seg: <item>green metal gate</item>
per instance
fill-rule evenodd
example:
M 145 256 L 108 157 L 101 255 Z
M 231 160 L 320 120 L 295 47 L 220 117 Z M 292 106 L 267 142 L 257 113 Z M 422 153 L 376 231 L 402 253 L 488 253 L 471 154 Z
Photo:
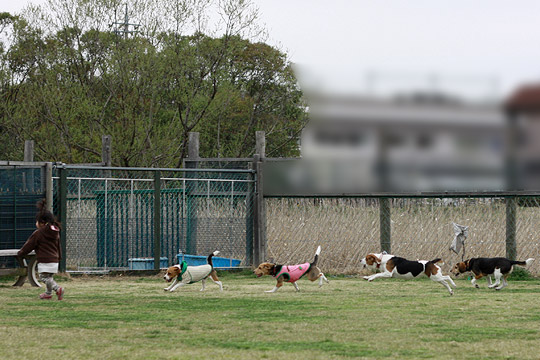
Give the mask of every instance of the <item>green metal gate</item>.
M 241 260 L 243 265 L 252 265 L 254 174 L 251 170 L 110 168 L 83 167 L 63 165 L 56 167 L 54 179 L 58 203 L 57 213 L 65 215 L 65 220 L 66 266 L 68 270 L 78 270 L 128 268 L 134 259 L 146 259 L 153 262 L 153 267 L 163 265 L 163 258 L 167 259 L 167 264 L 177 263 L 177 254 L 206 255 L 215 250 L 219 250 L 222 256 Z M 60 200 L 65 192 L 65 201 Z

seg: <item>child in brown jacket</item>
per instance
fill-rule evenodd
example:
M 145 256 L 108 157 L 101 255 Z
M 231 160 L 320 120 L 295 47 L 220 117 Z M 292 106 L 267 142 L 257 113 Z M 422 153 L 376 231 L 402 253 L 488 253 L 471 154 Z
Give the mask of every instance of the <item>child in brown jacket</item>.
M 25 256 L 33 250 L 35 250 L 38 263 L 39 280 L 46 285 L 46 292 L 39 295 L 41 300 L 48 300 L 52 298 L 52 291 L 55 291 L 59 301 L 63 299 L 64 289 L 57 284 L 53 278 L 53 274 L 58 273 L 58 267 L 61 257 L 60 234 L 60 226 L 55 217 L 45 206 L 45 200 L 37 203 L 38 211 L 36 218 L 36 229 L 18 252 L 18 256 Z

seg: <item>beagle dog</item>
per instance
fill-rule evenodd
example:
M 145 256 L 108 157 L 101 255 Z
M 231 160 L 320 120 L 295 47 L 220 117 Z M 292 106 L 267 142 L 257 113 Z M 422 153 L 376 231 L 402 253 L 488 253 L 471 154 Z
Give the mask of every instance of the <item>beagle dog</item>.
M 495 288 L 495 290 L 500 290 L 508 285 L 506 278 L 511 274 L 514 265 L 528 266 L 535 260 L 531 257 L 524 261 L 516 261 L 501 257 L 496 257 L 492 258 L 472 258 L 455 264 L 450 272 L 456 276 L 465 272 L 471 271 L 474 275 L 471 282 L 476 288 L 480 288 L 476 281 L 484 276 L 488 276 L 488 288 Z M 495 279 L 495 283 L 491 283 L 488 275 L 493 275 Z
M 424 274 L 432 280 L 440 283 L 445 286 L 451 295 L 453 295 L 453 291 L 448 282 L 454 287 L 456 287 L 456 285 L 450 277 L 442 274 L 440 266 L 436 264 L 442 261 L 439 258 L 429 261 L 422 260 L 416 261 L 407 260 L 407 259 L 395 256 L 391 256 L 382 267 L 382 258 L 375 257 L 375 261 L 380 267 L 382 272 L 364 278 L 369 281 L 372 281 L 377 278 L 399 278 L 410 279 L 418 277 Z
M 307 274 L 308 280 L 313 281 L 319 279 L 319 287 L 323 285 L 323 280 L 328 283 L 329 281 L 316 265 L 321 249 L 318 245 L 315 256 L 314 261 L 310 263 L 307 262 L 299 265 L 280 265 L 268 262 L 260 264 L 254 271 L 255 275 L 258 277 L 265 275 L 269 275 L 275 278 L 277 282 L 274 288 L 264 292 L 272 293 L 277 291 L 283 284 L 283 282 L 288 282 L 292 283 L 296 291 L 300 291 L 296 281 Z
M 207 257 L 208 264 L 197 266 L 188 266 L 184 260 L 181 264 L 172 266 L 168 268 L 164 278 L 167 282 L 171 282 L 174 278 L 174 282 L 163 290 L 172 292 L 182 286 L 200 281 L 202 282 L 202 287 L 200 291 L 204 291 L 205 287 L 205 280 L 209 277 L 220 287 L 220 291 L 223 291 L 222 283 L 218 278 L 217 274 L 213 267 L 212 261 L 212 257 L 218 255 L 220 251 L 215 251 Z
M 363 265 L 363 268 L 370 268 L 376 270 L 384 269 L 388 260 L 394 256 L 383 251 L 382 253 L 370 253 L 365 256 L 361 261 L 361 265 Z M 370 281 L 372 280 L 374 275 L 370 275 L 368 276 L 364 276 L 363 278 Z

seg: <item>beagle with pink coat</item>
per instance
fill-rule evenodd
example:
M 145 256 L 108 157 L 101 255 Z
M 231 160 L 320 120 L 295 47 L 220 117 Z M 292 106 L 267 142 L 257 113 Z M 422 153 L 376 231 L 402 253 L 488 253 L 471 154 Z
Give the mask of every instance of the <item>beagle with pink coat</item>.
M 292 283 L 296 291 L 299 291 L 299 286 L 295 283 L 306 274 L 309 281 L 319 280 L 319 287 L 323 285 L 323 281 L 330 282 L 316 265 L 321 249 L 318 245 L 315 256 L 314 261 L 310 263 L 308 262 L 296 265 L 280 265 L 268 262 L 262 263 L 253 271 L 258 278 L 264 275 L 270 275 L 278 281 L 272 290 L 264 291 L 271 293 L 276 292 L 282 286 L 284 282 L 288 282 Z

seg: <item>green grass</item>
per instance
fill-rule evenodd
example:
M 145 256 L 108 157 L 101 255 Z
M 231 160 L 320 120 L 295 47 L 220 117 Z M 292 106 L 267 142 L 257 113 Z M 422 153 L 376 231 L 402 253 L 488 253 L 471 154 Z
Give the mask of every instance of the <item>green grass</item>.
M 386 358 L 405 359 L 537 359 L 540 346 L 540 279 L 511 280 L 508 287 L 498 292 L 488 289 L 485 281 L 480 281 L 481 289 L 475 289 L 464 279 L 458 280 L 455 295 L 450 297 L 445 288 L 427 279 L 410 281 L 391 279 L 368 282 L 356 277 L 330 277 L 330 283 L 318 288 L 317 284 L 303 279 L 299 283 L 301 291 L 297 294 L 289 283 L 275 294 L 263 293 L 274 286 L 274 281 L 269 277 L 257 279 L 245 273 L 235 274 L 222 273 L 225 291 L 219 292 L 215 284 L 208 282 L 206 292 L 199 292 L 200 284 L 194 284 L 172 293 L 162 291 L 165 284 L 160 277 L 98 277 L 60 278 L 66 289 L 65 301 L 42 301 L 36 298 L 41 290 L 26 285 L 21 288 L 11 288 L 11 279 L 0 280 L 0 346 L 2 359 L 56 358 L 61 359 L 217 359 L 350 359 L 355 358 L 378 359 Z

